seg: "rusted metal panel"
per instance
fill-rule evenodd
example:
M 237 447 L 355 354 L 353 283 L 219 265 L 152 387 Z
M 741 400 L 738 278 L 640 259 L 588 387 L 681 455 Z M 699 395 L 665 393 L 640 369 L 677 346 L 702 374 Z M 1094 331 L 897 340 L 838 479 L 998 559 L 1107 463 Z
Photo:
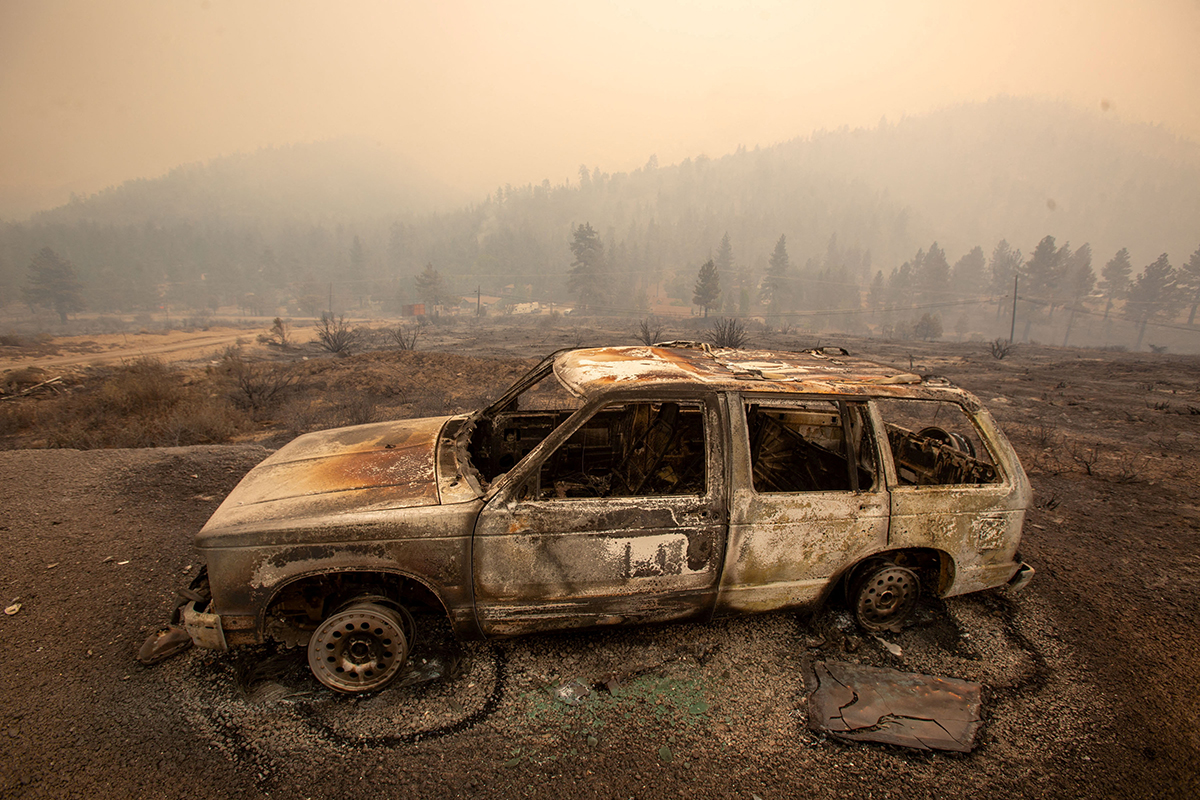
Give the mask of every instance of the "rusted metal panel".
M 373 524 L 339 524 L 328 519 L 306 528 L 293 527 L 272 532 L 277 543 L 268 544 L 267 533 L 258 546 L 212 547 L 203 552 L 208 564 L 213 597 L 213 611 L 222 615 L 250 615 L 262 624 L 266 607 L 283 586 L 297 579 L 329 573 L 354 572 L 374 572 L 410 576 L 429 587 L 450 609 L 462 604 L 470 608 L 470 533 L 482 501 L 465 504 L 376 512 Z
M 808 703 L 809 726 L 815 731 L 850 740 L 878 742 L 916 748 L 969 752 L 973 749 L 975 737 L 981 725 L 981 686 L 973 682 L 834 661 L 812 663 L 808 678 L 810 693 Z
M 657 385 L 703 384 L 714 390 L 743 390 L 756 383 L 780 392 L 836 392 L 840 386 L 877 387 L 920 383 L 921 377 L 863 360 L 817 353 L 784 353 L 761 350 L 734 350 L 674 347 L 612 347 L 570 351 L 556 358 L 554 369 L 560 381 L 577 394 L 590 397 L 613 387 L 636 385 L 646 387 Z
M 282 520 L 309 519 L 354 512 L 437 504 L 436 451 L 439 434 L 448 418 L 427 419 L 374 424 L 314 433 L 299 437 L 255 467 L 228 496 L 198 535 L 197 546 L 203 549 L 223 531 Z
M 219 615 L 197 611 L 190 604 L 183 609 L 182 617 L 184 625 L 196 646 L 209 649 L 226 650 L 227 646 Z

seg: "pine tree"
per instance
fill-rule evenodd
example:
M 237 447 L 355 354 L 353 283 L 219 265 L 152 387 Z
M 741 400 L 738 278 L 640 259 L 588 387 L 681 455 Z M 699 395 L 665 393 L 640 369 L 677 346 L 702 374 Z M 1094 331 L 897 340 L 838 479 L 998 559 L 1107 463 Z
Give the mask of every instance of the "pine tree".
M 444 281 L 438 270 L 433 267 L 432 263 L 427 263 L 423 272 L 416 276 L 415 281 L 418 296 L 426 303 L 432 306 L 447 305 L 452 299 L 447 291 Z
M 1014 250 L 1003 238 L 994 248 L 990 263 L 990 282 L 989 291 L 998 298 L 997 307 L 997 320 L 1005 310 L 1011 313 L 1012 308 L 1011 299 L 1014 276 L 1016 275 L 1024 257 L 1019 249 Z
M 950 267 L 947 261 L 944 251 L 935 240 L 921 262 L 921 268 L 916 277 L 919 291 L 920 302 L 926 303 L 934 301 L 941 297 L 946 290 L 950 280 Z
M 787 276 L 790 266 L 790 260 L 787 252 L 785 235 L 781 235 L 768 262 L 768 268 L 760 290 L 760 298 L 768 307 L 770 313 L 777 313 L 786 303 L 788 293 Z
M 868 305 L 873 310 L 879 310 L 883 305 L 885 301 L 884 286 L 884 277 L 882 271 L 878 270 L 870 285 L 868 296 Z
M 1189 326 L 1194 324 L 1198 306 L 1200 306 L 1200 248 L 1199 246 L 1186 263 L 1182 265 L 1179 271 L 1178 282 L 1181 288 L 1191 291 L 1191 307 L 1187 322 Z
M 1123 297 L 1128 289 L 1132 272 L 1132 266 L 1127 248 L 1121 248 L 1106 264 L 1102 271 L 1100 289 L 1106 300 L 1104 319 L 1107 319 L 1115 300 Z
M 68 313 L 81 311 L 85 307 L 82 296 L 82 285 L 78 279 L 70 262 L 60 257 L 50 247 L 44 247 L 33 258 L 28 268 L 27 283 L 22 292 L 27 304 L 51 308 L 59 314 L 62 323 L 66 324 Z
M 1167 253 L 1162 253 L 1156 261 L 1146 267 L 1129 288 L 1126 308 L 1136 322 L 1140 322 L 1138 335 L 1134 350 L 1140 349 L 1146 327 L 1150 321 L 1156 318 L 1168 318 L 1177 312 L 1180 304 L 1177 289 L 1177 272 L 1170 264 Z
M 887 293 L 891 303 L 896 308 L 905 308 L 911 305 L 913 300 L 913 269 L 912 262 L 906 261 L 898 267 L 893 269 L 888 278 Z M 923 259 L 923 251 L 918 253 L 918 257 Z
M 593 310 L 602 304 L 605 296 L 605 276 L 604 247 L 599 235 L 588 222 L 573 229 L 573 240 L 569 246 L 574 256 L 569 275 L 569 289 L 576 297 L 582 310 Z
M 719 273 L 715 264 L 714 260 L 710 259 L 700 267 L 694 289 L 693 303 L 704 308 L 704 317 L 707 318 L 709 308 L 716 305 L 721 293 Z
M 1023 275 L 1026 279 L 1023 283 L 1025 291 L 1031 296 L 1052 305 L 1059 286 L 1064 256 L 1070 252 L 1066 245 L 1061 249 L 1057 247 L 1053 236 L 1047 235 L 1039 243 L 1028 261 L 1024 264 Z
M 986 273 L 987 259 L 981 247 L 977 246 L 956 261 L 951 272 L 951 284 L 958 291 L 968 295 L 977 295 L 985 291 L 990 279 Z
M 742 287 L 744 281 L 735 275 L 735 269 L 732 248 L 729 234 L 726 232 L 721 241 L 714 261 L 717 274 L 726 276 L 730 286 L 734 288 Z M 727 311 L 734 311 L 736 291 L 727 292 L 725 306 Z
M 1070 306 L 1070 310 L 1063 342 L 1064 347 L 1068 346 L 1070 334 L 1074 319 L 1083 302 L 1093 291 L 1097 280 L 1091 264 L 1092 256 L 1089 243 L 1084 243 L 1069 258 L 1065 267 L 1063 281 L 1066 298 Z

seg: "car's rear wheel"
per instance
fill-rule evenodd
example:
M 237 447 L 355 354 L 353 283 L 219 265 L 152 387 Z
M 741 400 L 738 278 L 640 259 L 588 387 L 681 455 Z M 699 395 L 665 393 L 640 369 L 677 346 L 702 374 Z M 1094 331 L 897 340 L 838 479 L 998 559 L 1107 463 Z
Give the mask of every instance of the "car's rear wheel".
M 915 608 L 920 594 L 920 582 L 916 572 L 889 561 L 875 561 L 865 565 L 857 574 L 850 584 L 849 599 L 852 612 L 859 625 L 868 632 L 897 631 Z
M 361 693 L 381 688 L 394 679 L 409 657 L 411 623 L 405 612 L 370 600 L 351 602 L 326 618 L 313 633 L 308 643 L 308 660 L 310 668 L 320 682 L 334 691 L 345 693 Z

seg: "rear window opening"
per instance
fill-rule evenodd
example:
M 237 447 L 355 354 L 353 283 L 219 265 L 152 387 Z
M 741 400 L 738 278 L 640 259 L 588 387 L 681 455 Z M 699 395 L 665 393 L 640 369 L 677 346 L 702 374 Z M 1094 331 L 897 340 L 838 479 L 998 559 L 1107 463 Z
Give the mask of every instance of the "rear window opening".
M 918 486 L 998 484 L 1002 479 L 993 457 L 970 415 L 959 404 L 943 401 L 909 400 L 888 398 L 876 401 L 885 422 L 887 437 L 900 484 Z

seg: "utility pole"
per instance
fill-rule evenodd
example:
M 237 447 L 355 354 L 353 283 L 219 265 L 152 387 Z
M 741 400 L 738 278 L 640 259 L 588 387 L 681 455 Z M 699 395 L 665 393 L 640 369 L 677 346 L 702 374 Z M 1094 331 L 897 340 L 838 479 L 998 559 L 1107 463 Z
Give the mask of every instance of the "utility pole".
M 481 293 L 480 286 L 477 285 L 477 310 L 476 315 L 480 317 L 481 311 Z
M 1013 303 L 1012 312 L 1012 318 L 1009 343 L 1012 345 L 1015 333 L 1016 308 L 1017 304 L 1017 295 L 1019 275 L 1014 274 L 1014 279 Z
M 328 304 L 328 315 L 331 320 L 332 318 L 332 281 L 329 285 Z

